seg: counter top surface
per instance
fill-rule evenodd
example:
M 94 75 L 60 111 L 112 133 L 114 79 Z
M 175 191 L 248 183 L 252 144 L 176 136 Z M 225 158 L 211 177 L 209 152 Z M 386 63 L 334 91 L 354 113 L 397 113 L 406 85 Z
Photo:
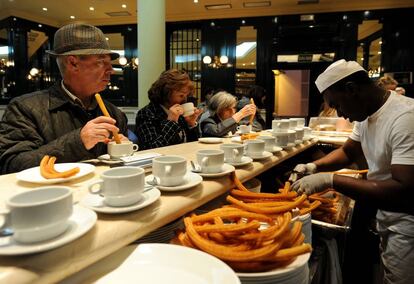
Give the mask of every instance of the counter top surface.
M 154 230 L 182 216 L 224 193 L 233 186 L 230 175 L 222 177 L 213 179 L 205 179 L 200 185 L 187 190 L 169 193 L 163 192 L 160 199 L 151 205 L 135 212 L 116 215 L 98 214 L 98 221 L 90 231 L 80 238 L 61 247 L 41 253 L 19 256 L 0 256 L 0 283 L 49 283 L 59 281 L 85 268 Z M 316 139 L 299 145 L 288 152 L 282 151 L 265 160 L 255 161 L 251 164 L 236 169 L 236 173 L 240 180 L 245 181 L 250 179 L 317 143 Z M 197 150 L 204 149 L 218 149 L 221 144 L 204 144 L 197 142 L 188 143 L 143 151 L 137 153 L 155 152 L 162 154 L 171 154 L 185 156 L 188 161 L 195 160 Z M 19 192 L 30 190 L 41 185 L 34 184 L 17 181 L 16 174 L 0 175 L 0 207 L 4 207 L 4 201 L 11 196 Z M 100 173 L 109 167 L 105 166 L 97 166 L 95 172 L 77 180 L 60 184 L 73 188 L 74 203 L 79 202 L 88 192 L 87 185 L 98 178 Z M 230 142 L 229 138 L 224 142 Z

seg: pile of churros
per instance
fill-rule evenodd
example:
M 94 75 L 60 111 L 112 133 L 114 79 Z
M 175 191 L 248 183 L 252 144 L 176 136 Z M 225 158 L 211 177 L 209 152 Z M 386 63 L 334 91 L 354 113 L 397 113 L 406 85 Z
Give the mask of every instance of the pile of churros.
M 260 134 L 258 133 L 247 133 L 243 134 L 242 133 L 240 137 L 242 141 L 247 140 L 252 140 L 257 138 Z
M 328 189 L 322 192 L 313 194 L 308 197 L 309 200 L 318 201 L 322 203 L 316 210 L 312 211 L 312 218 L 325 222 L 333 224 L 337 223 L 338 210 L 340 195 L 339 197 L 339 193 L 332 189 Z
M 306 195 L 297 196 L 297 192 L 290 192 L 289 183 L 278 193 L 254 193 L 247 190 L 233 173 L 233 178 L 237 189 L 233 189 L 227 199 L 230 204 L 201 215 L 193 215 L 184 219 L 185 231 L 180 231 L 172 242 L 186 246 L 202 250 L 219 258 L 227 263 L 235 270 L 241 272 L 262 272 L 285 266 L 294 261 L 298 255 L 312 251 L 311 245 L 303 243 L 305 237 L 302 231 L 302 223 L 298 220 L 291 225 L 292 215 L 291 211 L 296 208 L 301 208 L 300 213 L 304 215 L 320 205 L 320 201 L 308 202 Z
M 60 172 L 55 169 L 56 156 L 51 156 L 45 155 L 42 159 L 40 163 L 40 173 L 42 177 L 46 179 L 67 178 L 76 175 L 80 170 L 80 168 L 78 167 L 73 168 L 66 171 Z

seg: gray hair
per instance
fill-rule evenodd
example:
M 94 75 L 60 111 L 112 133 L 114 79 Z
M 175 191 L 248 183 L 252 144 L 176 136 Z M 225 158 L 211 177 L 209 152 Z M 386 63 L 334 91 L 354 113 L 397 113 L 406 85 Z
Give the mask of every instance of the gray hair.
M 223 91 L 221 91 L 212 96 L 212 97 L 209 101 L 208 107 L 209 111 L 212 116 L 215 115 L 223 110 L 227 108 L 229 108 L 236 104 L 236 99 L 234 96 L 227 92 Z
M 64 74 L 66 70 L 66 64 L 67 64 L 66 60 L 66 56 L 57 56 L 56 58 L 56 62 L 62 78 L 64 77 Z

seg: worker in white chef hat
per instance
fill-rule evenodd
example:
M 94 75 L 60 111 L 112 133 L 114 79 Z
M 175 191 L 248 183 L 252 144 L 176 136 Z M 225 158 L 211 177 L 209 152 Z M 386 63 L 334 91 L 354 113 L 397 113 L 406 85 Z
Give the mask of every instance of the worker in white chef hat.
M 377 213 L 377 225 L 381 240 L 381 258 L 384 269 L 384 283 L 414 283 L 414 208 L 413 204 L 414 198 L 414 99 L 397 95 L 395 91 L 385 90 L 377 86 L 368 76 L 367 72 L 355 61 L 347 61 L 342 59 L 331 64 L 317 79 L 315 83 L 319 91 L 323 96 L 326 103 L 337 110 L 338 115 L 355 122 L 354 130 L 344 145 L 322 158 L 307 164 L 300 164 L 295 167 L 294 171 L 305 174 L 310 174 L 292 184 L 292 188 L 300 193 L 310 194 L 332 188 L 356 200 L 362 200 L 379 209 Z M 338 170 L 361 158 L 365 156 L 369 169 L 367 180 L 322 172 Z

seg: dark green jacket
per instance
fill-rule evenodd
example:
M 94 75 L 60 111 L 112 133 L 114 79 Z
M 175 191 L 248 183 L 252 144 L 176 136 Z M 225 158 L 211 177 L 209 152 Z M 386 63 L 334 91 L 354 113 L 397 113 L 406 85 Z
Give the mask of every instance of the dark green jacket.
M 90 150 L 86 150 L 80 138 L 80 130 L 90 119 L 103 115 L 98 106 L 95 110 L 87 111 L 79 105 L 74 103 L 63 91 L 59 83 L 46 90 L 38 91 L 15 98 L 9 104 L 0 123 L 0 172 L 4 174 L 18 171 L 39 165 L 43 155 L 52 155 L 57 157 L 57 162 L 76 162 L 86 159 L 95 158 L 108 152 L 105 143 L 99 143 Z M 109 102 L 105 102 L 109 113 L 117 121 L 116 125 L 127 138 L 127 120 L 125 114 Z

